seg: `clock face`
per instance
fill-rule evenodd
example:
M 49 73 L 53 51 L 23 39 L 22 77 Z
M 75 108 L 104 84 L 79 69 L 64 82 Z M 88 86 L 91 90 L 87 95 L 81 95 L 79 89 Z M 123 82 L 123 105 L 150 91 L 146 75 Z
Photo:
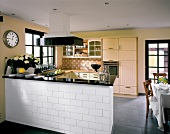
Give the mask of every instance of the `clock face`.
M 4 33 L 3 38 L 4 44 L 8 47 L 12 48 L 16 46 L 17 45 L 19 41 L 19 37 L 18 36 L 15 32 L 11 30 L 8 30 Z

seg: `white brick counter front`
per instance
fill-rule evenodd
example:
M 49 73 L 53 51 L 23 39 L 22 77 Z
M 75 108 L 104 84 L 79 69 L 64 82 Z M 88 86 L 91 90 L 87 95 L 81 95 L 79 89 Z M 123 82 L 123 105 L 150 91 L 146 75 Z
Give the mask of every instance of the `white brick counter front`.
M 58 82 L 38 81 L 34 80 L 14 79 L 5 78 L 6 112 L 6 120 L 32 126 L 46 129 L 63 133 L 70 134 L 111 134 L 113 123 L 113 87 L 96 85 L 81 84 L 67 83 Z

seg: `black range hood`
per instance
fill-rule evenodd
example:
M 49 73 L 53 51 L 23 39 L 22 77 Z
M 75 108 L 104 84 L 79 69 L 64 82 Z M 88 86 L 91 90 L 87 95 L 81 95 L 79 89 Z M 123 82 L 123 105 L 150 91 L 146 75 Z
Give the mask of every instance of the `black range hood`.
M 68 36 L 66 37 L 54 37 L 42 38 L 38 38 L 36 44 L 36 45 L 41 46 L 69 46 L 67 45 L 72 46 L 83 46 L 83 40 L 84 39 L 73 36 Z

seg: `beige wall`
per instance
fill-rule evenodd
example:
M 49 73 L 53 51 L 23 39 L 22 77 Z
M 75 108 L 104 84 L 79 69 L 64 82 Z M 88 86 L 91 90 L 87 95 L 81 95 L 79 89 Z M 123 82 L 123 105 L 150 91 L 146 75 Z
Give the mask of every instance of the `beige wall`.
M 48 28 L 33 24 L 33 23 L 26 22 L 18 19 L 13 18 L 3 15 L 4 21 L 2 22 L 0 22 L 0 114 L 1 112 L 0 122 L 2 122 L 5 118 L 5 108 L 4 104 L 5 104 L 4 98 L 5 100 L 4 91 L 4 79 L 1 77 L 4 75 L 4 71 L 5 63 L 4 65 L 5 59 L 5 57 L 9 58 L 16 55 L 24 54 L 25 52 L 25 28 L 33 29 L 36 30 L 44 32 L 48 32 Z M 14 48 L 8 48 L 4 45 L 3 40 L 2 41 L 3 33 L 7 30 L 14 30 L 19 36 L 19 44 Z
M 76 34 L 74 35 L 84 38 L 108 38 L 125 37 L 138 37 L 138 92 L 140 93 L 144 93 L 143 84 L 142 84 L 145 79 L 145 40 L 149 40 L 166 39 L 170 39 L 170 28 L 158 28 L 156 29 L 147 29 L 127 30 L 119 30 L 103 31 L 85 32 L 77 32 L 72 34 Z

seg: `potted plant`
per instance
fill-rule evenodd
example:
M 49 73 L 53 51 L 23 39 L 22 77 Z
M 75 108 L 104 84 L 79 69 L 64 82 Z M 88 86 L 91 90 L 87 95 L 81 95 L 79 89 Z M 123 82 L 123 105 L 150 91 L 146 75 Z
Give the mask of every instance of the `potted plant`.
M 6 65 L 6 66 L 10 66 L 12 71 L 11 73 L 15 73 L 13 74 L 17 73 L 17 68 L 24 68 L 26 70 L 30 67 L 31 67 L 35 68 L 39 63 L 40 62 L 38 58 L 34 57 L 34 55 L 30 54 L 23 54 L 25 55 L 15 56 L 14 57 L 7 60 Z

